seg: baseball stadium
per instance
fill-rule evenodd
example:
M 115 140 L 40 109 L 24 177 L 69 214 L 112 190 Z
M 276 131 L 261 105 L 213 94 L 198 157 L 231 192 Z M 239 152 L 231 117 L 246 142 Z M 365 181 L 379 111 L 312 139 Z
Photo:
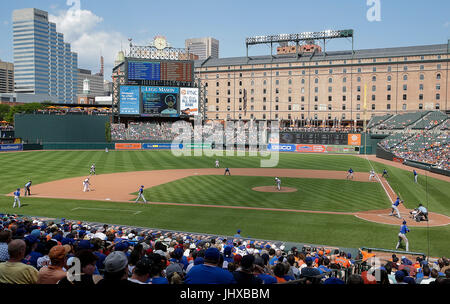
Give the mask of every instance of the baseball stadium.
M 38 269 L 42 268 L 42 258 L 54 252 L 50 244 L 64 247 L 67 254 L 78 257 L 78 251 L 90 250 L 103 260 L 95 258 L 97 275 L 117 271 L 117 261 L 113 266 L 103 261 L 117 251 L 128 254 L 129 277 L 135 274 L 132 269 L 146 269 L 138 259 L 145 256 L 153 262 L 146 281 L 163 277 L 169 282 L 206 283 L 196 269 L 198 264 L 216 261 L 229 274 L 249 266 L 274 279 L 271 283 L 286 284 L 362 281 L 367 284 L 413 280 L 448 280 L 449 265 L 450 205 L 449 120 L 447 101 L 438 108 L 380 113 L 370 110 L 366 87 L 362 91 L 362 110 L 345 117 L 328 117 L 325 112 L 311 110 L 306 117 L 275 117 L 276 110 L 265 111 L 268 117 L 247 116 L 247 90 L 242 94 L 242 116 L 229 118 L 212 109 L 213 114 L 208 114 L 215 97 L 214 80 L 207 87 L 208 78 L 204 68 L 215 66 L 211 79 L 228 63 L 235 74 L 244 73 L 250 83 L 253 73 L 284 73 L 288 64 L 301 81 L 303 71 L 317 68 L 301 65 L 306 55 L 279 54 L 271 65 L 265 56 L 250 58 L 255 61 L 254 71 L 241 66 L 241 58 L 224 59 L 208 62 L 179 57 L 171 53 L 158 59 L 150 50 L 147 57 L 139 46 L 130 46 L 130 52 L 120 54 L 113 71 L 113 104 L 105 113 L 90 105 L 45 105 L 31 113 L 17 113 L 9 127 L 2 127 L 0 163 L 0 180 L 1 244 L 11 239 L 23 238 L 27 245 L 26 259 L 28 264 Z M 403 49 L 415 56 L 435 56 L 435 50 L 447 64 L 441 78 L 448 74 L 448 48 L 442 55 L 439 47 Z M 319 58 L 318 62 L 334 60 L 363 60 L 377 52 L 357 51 L 349 55 L 327 52 L 327 59 Z M 222 275 L 220 283 L 230 284 L 240 277 Z M 160 66 L 175 73 L 151 74 Z M 248 86 L 248 112 L 253 99 Z M 302 268 L 316 268 L 308 275 L 303 274 Z M 345 69 L 346 63 L 336 63 L 334 69 Z M 256 276 L 260 282 L 270 283 L 269 278 Z M 338 33 L 352 37 L 352 30 Z M 405 54 L 392 50 L 398 57 L 405 58 Z M 434 59 L 425 59 L 426 64 L 434 64 Z M 422 72 L 409 69 L 409 75 Z M 387 49 L 384 56 L 394 57 Z

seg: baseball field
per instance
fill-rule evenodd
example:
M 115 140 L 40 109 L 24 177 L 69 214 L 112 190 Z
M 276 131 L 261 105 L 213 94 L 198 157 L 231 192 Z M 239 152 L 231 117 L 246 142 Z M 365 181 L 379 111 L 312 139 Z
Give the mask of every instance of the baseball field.
M 174 157 L 170 151 L 62 151 L 34 151 L 0 154 L 0 213 L 15 213 L 23 215 L 73 219 L 115 224 L 224 235 L 234 235 L 237 229 L 241 229 L 243 237 L 348 247 L 371 247 L 395 249 L 401 220 L 389 216 L 391 200 L 398 193 L 404 201 L 406 209 L 401 209 L 402 216 L 408 220 L 411 231 L 408 236 L 411 251 L 428 253 L 433 256 L 447 255 L 450 250 L 448 239 L 450 232 L 450 184 L 447 178 L 437 178 L 420 174 L 418 184 L 413 183 L 412 169 L 406 169 L 357 156 L 281 153 L 277 168 L 260 168 L 260 158 L 247 156 L 237 157 Z M 420 201 L 432 212 L 429 223 L 414 224 L 407 211 L 416 207 Z M 383 183 L 368 180 L 368 173 L 372 167 L 380 174 L 385 167 L 390 175 Z M 90 178 L 92 191 L 83 193 L 82 182 L 88 175 L 92 162 L 96 165 L 96 175 Z M 9 195 L 19 187 L 22 191 L 22 208 L 12 209 L 13 198 Z M 145 186 L 144 194 L 149 203 L 134 204 L 140 184 Z M 23 187 L 30 177 L 33 183 L 31 187 L 32 197 L 23 197 Z M 282 180 L 281 188 L 290 189 L 294 192 L 276 192 L 274 179 L 275 175 Z M 354 180 L 346 180 L 347 170 L 351 167 L 355 172 Z M 225 166 L 230 168 L 231 176 L 223 176 Z M 220 169 L 214 168 L 215 159 L 220 160 Z M 262 191 L 256 191 L 258 187 L 264 187 Z

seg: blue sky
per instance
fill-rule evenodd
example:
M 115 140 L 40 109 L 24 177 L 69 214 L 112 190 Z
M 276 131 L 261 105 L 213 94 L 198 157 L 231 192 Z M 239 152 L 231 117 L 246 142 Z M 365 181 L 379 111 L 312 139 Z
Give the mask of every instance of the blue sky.
M 64 33 L 66 39 L 79 54 L 79 67 L 98 71 L 100 53 L 105 56 L 106 75 L 109 77 L 115 53 L 121 48 L 121 41 L 125 49 L 129 36 L 138 43 L 150 42 L 155 35 L 165 35 L 173 47 L 184 47 L 184 40 L 188 38 L 211 36 L 220 41 L 220 57 L 245 56 L 245 38 L 250 36 L 311 31 L 319 31 L 327 29 L 355 29 L 355 48 L 360 49 L 446 43 L 450 36 L 450 1 L 446 0 L 425 1 L 421 0 L 379 0 L 381 7 L 381 21 L 369 22 L 365 15 L 372 5 L 367 5 L 367 0 L 337 0 L 293 1 L 239 0 L 215 1 L 211 0 L 171 1 L 136 0 L 132 1 L 102 0 L 18 0 L 10 1 L 2 0 L 0 8 L 0 59 L 12 62 L 12 29 L 11 16 L 14 9 L 33 7 L 48 11 L 57 23 L 57 30 Z M 327 46 L 328 50 L 351 49 L 351 43 L 345 39 L 330 42 Z M 250 48 L 250 55 L 269 54 L 268 46 L 259 46 Z M 66 18 L 69 9 L 82 11 L 81 20 L 70 20 Z

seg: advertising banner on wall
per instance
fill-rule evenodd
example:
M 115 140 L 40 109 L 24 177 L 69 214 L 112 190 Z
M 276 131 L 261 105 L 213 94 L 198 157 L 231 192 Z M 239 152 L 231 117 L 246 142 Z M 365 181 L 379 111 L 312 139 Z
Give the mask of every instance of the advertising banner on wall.
M 179 117 L 179 101 L 178 103 L 179 87 L 150 87 L 142 86 L 141 90 L 143 109 L 142 113 L 149 115 L 158 115 L 172 117 Z
M 321 145 L 299 144 L 268 144 L 267 150 L 271 151 L 286 152 L 309 153 L 331 153 L 354 154 L 359 154 L 359 152 L 355 150 L 355 146 L 341 145 Z
M 120 114 L 123 115 L 139 115 L 140 113 L 139 91 L 139 87 L 137 86 L 120 86 Z
M 348 145 L 356 146 L 360 146 L 361 144 L 361 134 L 348 134 Z
M 199 93 L 198 88 L 181 88 L 180 91 L 180 112 L 181 114 L 190 115 L 198 115 Z
M 141 148 L 141 143 L 115 143 L 115 149 L 118 150 L 140 150 Z
M 23 145 L 21 144 L 0 144 L 0 152 L 13 151 L 22 151 L 23 149 Z

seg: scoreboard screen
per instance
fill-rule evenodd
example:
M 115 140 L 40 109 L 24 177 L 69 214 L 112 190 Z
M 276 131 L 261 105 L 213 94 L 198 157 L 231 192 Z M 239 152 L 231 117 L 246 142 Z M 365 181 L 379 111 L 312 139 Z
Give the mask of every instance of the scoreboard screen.
M 187 61 L 140 61 L 128 61 L 128 80 L 145 81 L 168 81 L 193 82 L 193 61 Z
M 348 145 L 348 133 L 337 133 L 315 132 L 280 132 L 280 143 L 301 144 L 310 144 L 333 145 Z

